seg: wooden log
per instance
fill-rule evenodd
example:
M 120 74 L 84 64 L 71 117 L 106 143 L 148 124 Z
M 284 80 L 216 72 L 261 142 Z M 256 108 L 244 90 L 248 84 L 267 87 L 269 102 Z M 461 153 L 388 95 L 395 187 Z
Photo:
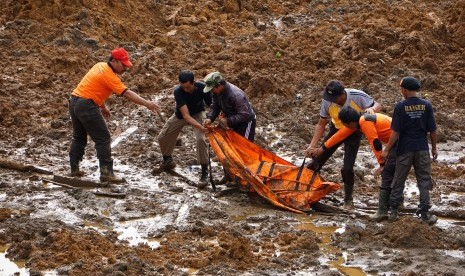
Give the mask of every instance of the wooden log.
M 68 188 L 75 189 L 78 188 L 70 185 L 69 185 L 57 182 L 52 180 L 42 179 L 42 182 L 45 183 L 49 183 L 63 187 Z
M 0 159 L 0 167 L 2 168 L 20 171 L 25 172 L 34 172 L 44 174 L 51 175 L 54 173 L 44 168 L 39 167 L 27 164 L 24 164 L 10 160 L 4 159 Z
M 123 193 L 119 193 L 100 191 L 94 191 L 92 192 L 94 195 L 101 196 L 115 198 L 125 198 L 127 194 Z M 63 187 L 73 189 L 81 189 L 81 187 L 77 187 L 61 183 L 51 180 L 45 179 L 41 180 L 45 183 L 49 183 Z
M 86 188 L 95 188 L 108 187 L 109 185 L 110 184 L 105 184 L 94 182 L 94 181 L 77 178 L 67 177 L 58 175 L 54 175 L 53 177 L 53 181 L 60 183 L 69 185 L 73 187 Z
M 313 210 L 326 213 L 334 213 L 332 214 L 339 213 L 337 214 L 344 213 L 349 213 L 347 210 L 337 207 L 326 204 L 319 202 L 317 202 L 311 205 L 311 206 Z
M 189 178 L 189 177 L 183 174 L 182 171 L 176 168 L 174 169 L 166 172 L 174 176 L 176 176 L 182 178 L 188 185 L 197 187 L 197 183 Z
M 124 193 L 105 192 L 99 191 L 95 191 L 92 193 L 98 196 L 101 196 L 115 198 L 125 198 L 126 196 L 126 194 Z
M 218 191 L 214 193 L 214 197 L 221 197 L 226 195 L 230 195 L 231 194 L 240 192 L 240 191 L 239 187 L 233 187 L 229 188 L 222 189 L 216 190 Z

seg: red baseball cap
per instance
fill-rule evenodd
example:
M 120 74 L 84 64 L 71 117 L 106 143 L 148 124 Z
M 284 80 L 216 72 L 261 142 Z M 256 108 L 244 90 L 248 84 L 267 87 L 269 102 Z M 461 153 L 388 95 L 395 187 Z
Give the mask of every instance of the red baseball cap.
M 130 60 L 129 61 L 129 56 L 126 50 L 122 48 L 117 48 L 111 51 L 111 56 L 115 59 L 121 61 L 122 64 L 127 67 L 131 67 L 133 66 Z

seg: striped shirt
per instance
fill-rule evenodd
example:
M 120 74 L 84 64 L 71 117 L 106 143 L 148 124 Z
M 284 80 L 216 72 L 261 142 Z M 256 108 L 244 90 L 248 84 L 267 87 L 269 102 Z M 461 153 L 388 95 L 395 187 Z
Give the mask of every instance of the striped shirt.
M 373 106 L 375 102 L 373 98 L 364 92 L 360 90 L 349 88 L 345 90 L 347 94 L 347 98 L 346 102 L 344 106 L 349 106 L 360 112 L 364 110 Z M 320 116 L 323 118 L 327 118 L 331 117 L 332 122 L 337 129 L 342 129 L 343 125 L 338 116 L 340 110 L 343 106 L 341 106 L 335 103 L 322 99 L 320 111 Z

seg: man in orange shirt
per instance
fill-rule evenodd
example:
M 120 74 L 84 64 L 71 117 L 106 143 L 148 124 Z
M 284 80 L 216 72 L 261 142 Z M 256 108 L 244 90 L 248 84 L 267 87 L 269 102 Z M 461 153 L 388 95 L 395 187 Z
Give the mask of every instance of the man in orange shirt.
M 370 114 L 364 114 L 349 106 L 345 106 L 340 111 L 338 115 L 344 127 L 339 130 L 320 147 L 315 151 L 314 156 L 320 156 L 325 150 L 330 149 L 337 145 L 356 131 L 359 130 L 365 135 L 380 166 L 375 172 L 375 177 L 381 176 L 382 180 L 379 195 L 379 200 L 378 211 L 371 218 L 376 221 L 381 221 L 388 218 L 388 207 L 391 190 L 391 185 L 393 180 L 395 169 L 396 152 L 395 149 L 390 151 L 386 161 L 381 158 L 382 149 L 382 144 L 387 144 L 391 133 L 391 124 L 392 118 L 386 115 L 380 113 Z
M 128 54 L 122 47 L 112 50 L 108 62 L 100 62 L 94 65 L 91 69 L 84 77 L 72 93 L 69 102 L 69 110 L 73 126 L 73 136 L 69 152 L 71 171 L 71 176 L 82 176 L 83 172 L 79 170 L 79 163 L 82 159 L 87 143 L 87 135 L 89 135 L 94 142 L 100 169 L 100 181 L 106 181 L 116 183 L 121 183 L 126 181 L 122 178 L 116 177 L 113 171 L 113 160 L 111 154 L 111 136 L 105 121 L 110 118 L 110 112 L 105 105 L 105 101 L 114 93 L 120 96 L 123 96 L 134 103 L 145 106 L 154 113 L 159 111 L 159 106 L 154 102 L 146 100 L 141 97 L 136 93 L 125 86 L 118 75 L 123 73 L 126 69 L 132 67 Z

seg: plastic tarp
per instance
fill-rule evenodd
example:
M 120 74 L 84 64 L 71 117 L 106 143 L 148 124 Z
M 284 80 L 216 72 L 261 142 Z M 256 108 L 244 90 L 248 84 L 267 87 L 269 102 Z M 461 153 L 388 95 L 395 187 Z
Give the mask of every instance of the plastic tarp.
M 341 185 L 331 182 L 324 182 L 318 174 L 309 169 L 304 166 L 297 166 L 262 148 L 246 139 L 235 132 L 221 127 L 215 127 L 210 129 L 210 133 L 208 135 L 209 143 L 225 169 L 241 187 L 256 192 L 263 197 L 276 206 L 295 212 L 302 213 L 310 210 L 312 204 L 320 200 L 329 193 L 339 189 Z

